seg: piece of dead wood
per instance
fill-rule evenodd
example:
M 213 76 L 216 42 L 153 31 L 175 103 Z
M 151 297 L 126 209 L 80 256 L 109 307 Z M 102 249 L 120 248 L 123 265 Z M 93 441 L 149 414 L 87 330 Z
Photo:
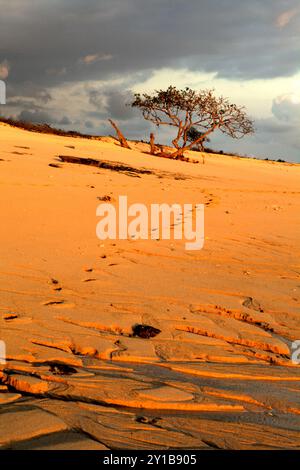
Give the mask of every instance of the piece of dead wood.
M 109 119 L 109 121 L 112 126 L 115 130 L 117 134 L 118 138 L 118 139 L 120 143 L 123 148 L 126 148 L 131 150 L 131 148 L 128 143 L 125 137 L 116 124 L 113 120 Z
M 117 162 L 113 162 L 104 160 L 98 160 L 90 158 L 85 158 L 73 156 L 69 156 L 59 155 L 58 157 L 62 162 L 92 166 L 94 166 L 98 168 L 107 169 L 114 171 L 121 172 L 125 173 L 130 176 L 138 176 L 141 174 L 153 174 L 152 170 L 148 170 L 143 168 L 137 168 Z
M 155 137 L 154 133 L 151 133 L 150 136 L 150 151 L 151 155 L 156 155 L 159 150 L 157 146 L 155 144 Z
M 189 157 L 179 156 L 174 157 L 173 154 L 171 154 L 162 152 L 157 155 L 158 156 L 164 158 L 172 159 L 173 160 L 178 160 L 186 162 L 198 163 L 199 162 L 190 159 Z

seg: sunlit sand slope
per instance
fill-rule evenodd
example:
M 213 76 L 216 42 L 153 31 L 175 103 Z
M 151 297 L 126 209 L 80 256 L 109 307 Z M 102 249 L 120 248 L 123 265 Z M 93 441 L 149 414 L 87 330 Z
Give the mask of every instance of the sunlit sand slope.
M 199 164 L 168 160 L 147 155 L 147 144 L 132 144 L 133 150 L 124 150 L 113 139 L 91 140 L 35 134 L 0 124 L 0 339 L 6 342 L 8 362 L 0 367 L 0 447 L 17 449 L 196 448 L 249 449 L 272 448 L 300 448 L 300 369 L 291 361 L 291 343 L 300 338 L 299 301 L 300 269 L 299 260 L 300 166 L 207 154 L 204 165 L 200 154 L 191 152 L 189 156 Z M 128 203 L 205 203 L 205 245 L 202 251 L 187 251 L 181 240 L 120 240 L 100 241 L 96 236 L 96 209 L 102 197 L 108 196 L 116 204 L 120 195 L 128 195 Z M 110 162 L 107 168 L 60 162 L 59 155 L 98 159 Z M 132 337 L 132 326 L 144 323 L 162 331 L 151 339 Z

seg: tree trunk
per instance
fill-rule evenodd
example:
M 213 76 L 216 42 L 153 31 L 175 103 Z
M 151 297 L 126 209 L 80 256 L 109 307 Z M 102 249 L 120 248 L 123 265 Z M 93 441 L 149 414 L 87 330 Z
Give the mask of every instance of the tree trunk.
M 184 151 L 187 149 L 183 148 L 178 148 L 175 152 L 171 154 L 171 157 L 175 159 L 183 157 L 184 153 Z
M 112 126 L 115 130 L 117 134 L 118 138 L 118 139 L 120 143 L 123 148 L 126 148 L 131 150 L 131 148 L 128 143 L 126 139 L 120 130 L 115 123 L 115 122 L 110 119 L 109 120 L 109 121 Z
M 180 138 L 178 135 L 176 138 L 172 140 L 173 145 L 178 151 L 180 148 L 178 143 Z

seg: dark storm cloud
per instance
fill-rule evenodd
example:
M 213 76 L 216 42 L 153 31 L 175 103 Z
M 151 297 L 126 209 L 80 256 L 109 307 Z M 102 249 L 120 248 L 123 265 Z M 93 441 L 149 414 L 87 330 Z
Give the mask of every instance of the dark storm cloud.
M 271 77 L 293 74 L 298 68 L 300 47 L 297 29 L 299 25 L 299 14 L 287 16 L 280 20 L 280 15 L 293 10 L 297 5 L 295 0 L 254 0 L 250 2 L 231 0 L 150 0 L 41 0 L 37 2 L 33 0 L 0 0 L 0 6 L 5 13 L 0 17 L 0 60 L 7 60 L 11 67 L 10 81 L 17 83 L 33 82 L 45 87 L 63 82 L 105 78 L 112 75 L 168 66 L 184 65 L 195 70 L 216 71 L 220 76 L 240 78 Z
M 271 118 L 259 119 L 256 120 L 256 125 L 257 129 L 256 134 L 260 139 L 264 139 L 266 135 L 266 134 L 270 135 L 274 134 L 276 136 L 279 134 L 286 134 L 290 132 L 291 128 L 292 127 L 288 125 L 279 121 L 276 118 L 272 117 Z
M 135 117 L 135 118 L 119 122 L 119 126 L 122 131 L 126 133 L 126 137 L 133 140 L 136 139 L 149 141 L 149 134 L 153 129 L 150 123 L 139 117 Z M 107 120 L 102 124 L 103 133 L 106 135 L 115 135 L 115 132 Z M 162 139 L 166 142 L 166 134 L 161 135 Z
M 133 109 L 130 105 L 133 99 L 133 93 L 129 90 L 120 91 L 118 88 L 92 88 L 87 91 L 89 100 L 89 103 L 93 105 L 98 111 L 90 112 L 90 116 L 99 117 L 109 116 L 112 118 L 124 121 L 137 117 L 138 113 L 137 111 Z
M 57 123 L 63 126 L 66 126 L 71 124 L 71 123 L 70 119 L 66 116 L 65 116 Z
M 93 122 L 88 120 L 88 121 L 85 122 L 85 127 L 88 129 L 93 129 L 94 127 L 94 126 Z
M 128 91 L 127 92 L 123 92 L 116 90 L 111 90 L 106 94 L 107 102 L 107 110 L 111 116 L 113 118 L 121 120 L 127 120 L 133 118 L 138 114 L 130 105 L 130 101 L 131 102 L 133 98 L 133 94 Z
M 23 121 L 34 123 L 43 123 L 52 124 L 56 122 L 56 120 L 47 113 L 44 111 L 35 110 L 33 111 L 28 110 L 24 110 L 20 112 L 21 113 L 17 116 L 18 120 Z
M 7 84 L 8 105 L 1 112 L 30 120 L 77 126 L 81 130 L 94 128 L 96 132 L 111 132 L 106 120 L 109 116 L 121 122 L 122 129 L 131 137 L 140 138 L 149 134 L 151 125 L 138 117 L 131 108 L 125 106 L 130 90 L 134 84 L 143 82 L 153 71 L 162 68 L 185 69 L 204 72 L 215 72 L 218 77 L 242 80 L 290 76 L 299 71 L 300 43 L 299 39 L 300 7 L 298 0 L 186 0 L 0 0 L 0 74 Z M 257 120 L 258 134 L 249 143 L 265 139 L 266 144 L 273 142 L 277 135 L 284 135 L 298 146 L 299 140 L 295 133 L 294 121 L 299 117 L 299 108 L 286 97 L 273 102 L 274 117 L 268 121 Z M 71 84 L 81 84 L 81 89 L 72 89 Z M 90 83 L 93 81 L 107 81 L 104 85 Z M 235 145 L 248 146 L 246 141 Z

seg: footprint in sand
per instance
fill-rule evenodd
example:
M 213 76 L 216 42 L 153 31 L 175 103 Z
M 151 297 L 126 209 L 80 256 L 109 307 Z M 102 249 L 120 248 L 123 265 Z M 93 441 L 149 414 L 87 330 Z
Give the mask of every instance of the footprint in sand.
M 83 270 L 88 273 L 93 272 L 94 268 L 86 267 L 84 267 Z
M 103 196 L 99 196 L 96 198 L 100 201 L 107 202 L 109 202 L 113 200 L 111 196 L 107 195 Z
M 51 163 L 47 166 L 55 168 L 63 168 L 63 166 L 59 164 L 53 163 Z
M 260 312 L 264 312 L 264 311 L 257 300 L 251 297 L 247 297 L 243 302 L 242 305 L 247 308 L 253 310 Z
M 160 418 L 153 418 L 142 416 L 137 416 L 136 418 L 136 422 L 144 424 L 146 424 L 159 427 L 161 426 L 158 426 L 158 422 L 162 419 Z
M 42 304 L 43 306 L 60 307 L 58 308 L 70 309 L 75 307 L 75 304 L 70 303 L 66 303 L 65 300 L 50 300 L 43 303 Z
M 58 292 L 62 290 L 62 286 L 61 288 L 59 281 L 57 279 L 53 278 L 51 278 L 49 282 L 53 287 L 54 285 L 53 290 L 57 292 Z
M 53 301 L 48 301 L 42 304 L 45 306 L 49 306 L 63 304 L 64 302 L 64 300 L 57 300 Z
M 26 155 L 32 155 L 31 153 L 27 153 L 15 151 L 11 152 L 7 152 L 13 155 L 23 156 Z
M 18 318 L 18 315 L 13 313 L 8 313 L 10 314 L 5 314 L 3 317 L 4 320 L 9 321 L 13 320 Z

